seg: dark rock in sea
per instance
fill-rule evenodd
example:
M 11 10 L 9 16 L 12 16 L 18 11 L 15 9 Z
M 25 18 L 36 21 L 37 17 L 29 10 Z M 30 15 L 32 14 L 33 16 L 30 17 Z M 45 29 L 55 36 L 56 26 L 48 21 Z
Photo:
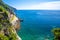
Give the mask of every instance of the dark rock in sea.
M 23 22 L 23 19 L 20 19 L 20 22 Z

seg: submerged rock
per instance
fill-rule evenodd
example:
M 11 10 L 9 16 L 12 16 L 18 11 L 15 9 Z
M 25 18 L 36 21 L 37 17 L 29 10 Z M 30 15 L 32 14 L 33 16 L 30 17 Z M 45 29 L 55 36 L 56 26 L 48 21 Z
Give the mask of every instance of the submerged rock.
M 0 0 L 0 40 L 21 40 L 21 38 L 17 35 L 16 31 L 19 27 L 20 29 L 20 21 L 16 16 L 11 8 L 7 7 L 9 6 L 5 4 L 1 1 L 3 0 Z

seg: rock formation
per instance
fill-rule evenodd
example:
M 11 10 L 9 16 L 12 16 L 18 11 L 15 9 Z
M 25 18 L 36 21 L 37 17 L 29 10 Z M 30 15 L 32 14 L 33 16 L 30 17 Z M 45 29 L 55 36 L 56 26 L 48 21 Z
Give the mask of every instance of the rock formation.
M 20 26 L 20 21 L 19 20 L 16 16 L 11 8 L 7 5 L 2 2 L 2 0 L 0 0 L 0 40 L 21 40 L 21 38 L 17 35 L 16 31 Z

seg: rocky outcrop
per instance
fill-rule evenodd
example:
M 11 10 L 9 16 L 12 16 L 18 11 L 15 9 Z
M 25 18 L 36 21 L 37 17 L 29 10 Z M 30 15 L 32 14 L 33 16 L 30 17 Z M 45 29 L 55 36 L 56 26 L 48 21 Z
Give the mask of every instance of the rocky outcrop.
M 9 6 L 5 4 L 1 1 L 3 0 L 0 0 L 0 40 L 21 40 L 21 38 L 17 35 L 16 31 L 19 27 L 20 29 L 20 21 L 16 16 L 11 8 L 7 7 Z
M 9 20 L 12 25 L 12 27 L 13 25 L 15 29 L 18 29 L 20 26 L 20 21 L 14 14 L 10 13 L 9 15 L 8 13 Z

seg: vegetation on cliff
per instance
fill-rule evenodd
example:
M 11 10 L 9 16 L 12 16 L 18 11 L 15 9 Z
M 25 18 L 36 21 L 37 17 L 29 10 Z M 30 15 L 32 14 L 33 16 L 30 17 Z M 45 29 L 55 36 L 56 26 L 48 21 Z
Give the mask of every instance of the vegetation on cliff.
M 0 0 L 0 40 L 18 40 L 16 31 L 10 20 L 9 16 L 12 16 L 10 15 L 8 14 L 12 13 L 14 15 L 12 12 L 12 10 L 10 10 L 10 8 L 1 1 L 3 0 Z M 14 17 L 12 17 L 12 18 L 13 18 Z
M 7 10 L 4 8 L 2 7 L 4 6 L 0 6 L 0 40 L 17 40 L 16 34 L 12 31 L 14 30 L 10 22 L 9 21 Z

